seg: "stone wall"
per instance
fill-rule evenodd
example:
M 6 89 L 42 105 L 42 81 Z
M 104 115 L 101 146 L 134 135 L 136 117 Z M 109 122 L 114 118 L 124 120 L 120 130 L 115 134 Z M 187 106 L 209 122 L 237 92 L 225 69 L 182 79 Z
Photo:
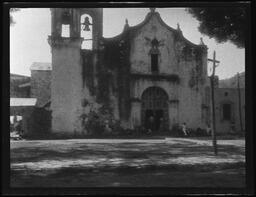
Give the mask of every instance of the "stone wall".
M 90 27 L 92 30 L 93 45 L 92 50 L 98 50 L 99 41 L 102 36 L 103 16 L 103 8 L 70 8 L 66 9 L 60 8 L 51 8 L 52 22 L 51 35 L 48 40 L 51 47 L 52 57 L 52 69 L 51 92 L 52 127 L 52 131 L 59 134 L 66 135 L 80 134 L 83 132 L 81 122 L 81 115 L 84 113 L 88 113 L 90 107 L 86 104 L 91 104 L 95 99 L 89 89 L 91 85 L 88 81 L 84 80 L 83 71 L 85 71 L 84 67 L 89 66 L 89 64 L 83 61 L 84 58 L 82 54 L 81 47 L 83 40 L 81 37 L 81 15 L 86 14 L 91 15 L 93 23 Z M 70 37 L 65 38 L 61 36 L 61 26 L 64 24 L 70 24 Z M 95 66 L 97 62 L 93 60 L 93 73 L 95 73 Z M 97 85 L 94 75 L 93 85 Z M 67 17 L 63 17 L 63 13 L 67 13 Z
M 49 102 L 51 97 L 51 70 L 31 70 L 31 97 L 33 98 L 37 98 L 37 103 L 36 105 L 41 107 L 42 106 Z
M 140 99 L 143 92 L 146 88 L 153 86 L 159 87 L 165 90 L 169 97 L 169 100 L 178 100 L 178 102 L 169 104 L 169 116 L 170 122 L 169 127 L 171 128 L 174 123 L 181 123 L 186 122 L 188 127 L 195 128 L 195 129 L 199 127 L 204 128 L 206 125 L 206 121 L 202 118 L 203 114 L 202 105 L 205 99 L 205 88 L 208 84 L 207 73 L 207 50 L 201 49 L 199 45 L 188 44 L 184 39 L 177 39 L 175 32 L 162 25 L 157 16 L 156 15 L 151 18 L 149 22 L 147 23 L 137 31 L 134 38 L 131 42 L 131 53 L 130 57 L 131 69 L 131 74 L 137 74 L 152 75 L 151 68 L 151 58 L 149 52 L 151 48 L 151 42 L 148 40 L 153 40 L 155 37 L 159 42 L 159 72 L 157 75 L 162 76 L 173 75 L 177 75 L 180 79 L 178 83 L 174 83 L 167 80 L 145 80 L 143 77 L 132 82 L 132 86 L 131 91 L 132 97 L 138 98 Z M 183 53 L 183 50 L 178 48 L 178 45 L 194 49 L 199 54 L 193 54 L 193 52 L 189 52 Z M 138 110 L 132 109 L 132 114 L 139 114 Z M 195 78 L 192 84 L 191 81 L 193 77 Z M 139 104 L 133 104 L 134 108 Z M 131 119 L 135 119 L 133 116 Z
M 215 109 L 216 117 L 216 132 L 219 133 L 226 133 L 230 132 L 232 121 L 234 124 L 235 128 L 235 132 L 237 132 L 241 131 L 240 123 L 239 108 L 239 104 L 238 89 L 234 88 L 216 88 L 215 91 L 215 105 L 216 111 Z M 240 89 L 241 93 L 241 109 L 243 129 L 245 129 L 245 89 Z M 226 103 L 231 105 L 231 121 L 225 120 L 223 120 L 223 116 L 222 105 Z
M 191 75 L 191 71 L 195 66 L 195 61 L 190 61 L 182 60 L 179 65 L 180 69 L 179 74 L 181 78 L 181 81 L 179 87 L 179 123 L 181 123 L 186 122 L 187 126 L 195 129 L 199 127 L 204 129 L 205 125 L 205 122 L 203 122 L 202 115 L 202 107 L 204 94 L 204 90 L 205 84 L 198 84 L 198 87 L 190 87 L 189 80 L 190 82 Z
M 52 121 L 52 132 L 65 135 L 66 134 L 74 134 L 75 131 L 81 131 L 79 122 L 79 118 L 82 108 L 82 70 L 80 50 L 81 44 L 81 39 L 73 40 L 69 38 L 55 40 L 49 37 L 49 41 L 52 46 L 52 69 L 51 92 L 51 99 Z
M 153 16 L 152 19 L 137 32 L 132 42 L 131 47 L 131 54 L 130 58 L 131 66 L 131 72 L 140 73 L 144 73 L 151 74 L 151 61 L 149 52 L 151 48 L 151 42 L 148 40 L 152 40 L 155 38 L 160 42 L 159 47 L 160 52 L 159 61 L 159 73 L 177 73 L 178 69 L 177 64 L 177 60 L 176 55 L 174 49 L 174 37 L 172 32 L 162 26 L 159 22 L 156 16 Z
M 30 77 L 19 75 L 14 74 L 10 74 L 10 97 L 13 97 L 26 98 L 30 97 L 30 86 L 23 87 L 19 87 L 20 85 L 28 83 L 29 84 L 30 82 Z

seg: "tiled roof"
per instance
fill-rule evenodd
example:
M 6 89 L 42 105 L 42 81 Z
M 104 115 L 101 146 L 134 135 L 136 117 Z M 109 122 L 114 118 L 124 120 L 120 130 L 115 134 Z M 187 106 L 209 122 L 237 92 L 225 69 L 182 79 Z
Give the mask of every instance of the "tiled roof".
M 27 79 L 30 79 L 30 76 L 21 75 L 17 74 L 10 73 L 10 79 L 13 80 Z
M 41 62 L 35 62 L 31 65 L 30 70 L 52 70 L 52 67 L 51 63 Z
M 10 98 L 10 107 L 14 107 L 25 106 L 35 106 L 37 99 L 35 98 Z

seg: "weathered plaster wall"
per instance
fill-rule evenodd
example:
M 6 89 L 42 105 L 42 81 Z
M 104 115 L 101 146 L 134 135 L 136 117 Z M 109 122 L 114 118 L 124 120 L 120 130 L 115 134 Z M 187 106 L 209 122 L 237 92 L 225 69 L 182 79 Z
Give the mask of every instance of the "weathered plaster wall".
M 180 114 L 179 123 L 181 123 L 186 122 L 187 126 L 193 128 L 201 127 L 205 127 L 204 123 L 202 121 L 202 108 L 203 98 L 202 98 L 204 86 L 199 85 L 198 89 L 197 91 L 195 87 L 193 88 L 192 89 L 189 85 L 189 81 L 191 77 L 191 71 L 195 66 L 195 61 L 191 60 L 189 61 L 183 60 L 180 62 L 179 69 L 179 75 L 181 79 L 181 81 L 179 87 L 179 116 Z
M 81 112 L 82 88 L 81 61 L 80 52 L 81 40 L 72 41 L 68 39 L 65 39 L 66 45 L 61 42 L 58 46 L 54 46 L 52 49 L 52 88 L 51 92 L 52 96 L 51 104 L 52 114 L 52 132 L 68 133 L 70 134 L 74 132 L 79 130 L 80 122 L 79 124 L 78 118 Z
M 20 85 L 28 83 L 30 83 L 30 77 L 17 75 L 15 74 L 10 74 L 10 97 L 18 97 L 22 98 L 31 97 L 30 94 L 30 86 L 25 87 L 21 88 L 18 86 Z
M 241 131 L 240 123 L 239 110 L 239 103 L 238 90 L 234 88 L 216 88 L 215 91 L 215 105 L 216 111 L 215 109 L 216 119 L 216 132 L 219 133 L 226 133 L 230 132 L 231 123 L 232 121 L 234 122 L 236 131 Z M 223 120 L 222 103 L 231 103 L 232 105 L 231 114 L 231 121 Z M 241 105 L 242 119 L 243 129 L 245 129 L 245 90 L 241 88 Z M 227 93 L 227 96 L 225 96 L 225 93 Z
M 37 106 L 41 106 L 45 104 L 50 101 L 51 95 L 51 70 L 31 70 L 31 97 L 33 98 L 37 98 Z
M 160 42 L 159 51 L 160 51 L 159 62 L 159 73 L 176 73 L 178 68 L 177 65 L 177 61 L 174 48 L 174 40 L 173 33 L 171 32 L 160 24 L 156 16 L 153 16 L 151 20 L 146 24 L 136 33 L 135 37 L 132 41 L 131 48 L 131 54 L 130 58 L 131 66 L 131 72 L 147 73 L 151 73 L 151 60 L 149 52 L 151 48 L 151 42 L 146 40 L 148 37 L 151 41 L 155 38 Z
M 87 69 L 88 63 L 84 62 L 84 58 L 81 52 L 81 45 L 83 40 L 80 38 L 81 28 L 81 15 L 86 14 L 90 15 L 93 21 L 91 26 L 93 35 L 93 50 L 99 50 L 99 42 L 102 36 L 103 18 L 103 8 L 51 8 L 52 20 L 51 36 L 49 38 L 49 43 L 52 49 L 52 81 L 51 79 L 52 87 L 51 92 L 52 100 L 51 98 L 52 118 L 52 131 L 58 133 L 78 134 L 82 132 L 82 128 L 80 115 L 83 113 L 89 113 L 91 104 L 95 104 L 95 96 L 91 90 L 97 86 L 97 81 L 95 75 L 96 66 L 98 58 L 93 54 L 93 60 L 91 72 L 93 80 L 84 80 L 85 75 L 83 71 Z M 61 38 L 61 28 L 62 24 L 70 24 L 70 38 Z M 97 108 L 98 104 L 94 106 Z
M 173 103 L 169 104 L 169 116 L 170 124 L 169 123 L 170 129 L 173 123 L 181 123 L 186 122 L 188 126 L 192 128 L 205 127 L 205 123 L 202 119 L 202 106 L 204 98 L 204 89 L 207 79 L 207 51 L 198 56 L 202 59 L 202 64 L 199 64 L 196 58 L 196 55 L 190 55 L 186 57 L 187 54 L 182 54 L 182 47 L 179 51 L 178 45 L 186 46 L 185 42 L 175 39 L 174 33 L 165 27 L 159 22 L 157 17 L 153 16 L 150 21 L 146 24 L 136 33 L 134 38 L 131 42 L 131 51 L 130 60 L 132 73 L 136 73 L 151 74 L 151 59 L 149 52 L 151 48 L 151 43 L 144 38 L 152 39 L 156 38 L 160 43 L 159 49 L 160 53 L 159 60 L 159 74 L 177 74 L 180 79 L 180 83 L 175 85 L 171 82 L 165 81 L 152 81 L 144 79 L 136 80 L 132 86 L 131 93 L 133 97 L 140 98 L 144 90 L 149 87 L 154 86 L 163 88 L 169 96 L 169 100 L 178 100 L 178 103 Z M 193 88 L 189 86 L 192 75 L 192 70 L 195 69 L 198 64 L 201 70 L 201 74 L 199 71 L 199 77 L 201 81 L 197 82 Z

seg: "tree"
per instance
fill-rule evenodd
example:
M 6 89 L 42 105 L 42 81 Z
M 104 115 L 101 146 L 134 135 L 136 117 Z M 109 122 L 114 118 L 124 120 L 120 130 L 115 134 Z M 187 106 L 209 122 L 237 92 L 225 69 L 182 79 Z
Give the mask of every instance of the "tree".
M 246 9 L 242 7 L 223 7 L 219 8 L 215 7 L 211 7 L 207 8 L 188 8 L 187 11 L 194 17 L 199 21 L 199 31 L 203 34 L 207 35 L 211 38 L 215 38 L 217 42 L 222 43 L 228 41 L 230 41 L 234 44 L 239 48 L 244 48 L 245 42 L 246 22 Z
M 15 12 L 19 11 L 21 9 L 19 8 L 10 8 L 10 25 L 14 25 L 15 23 L 15 21 L 13 19 L 12 13 Z

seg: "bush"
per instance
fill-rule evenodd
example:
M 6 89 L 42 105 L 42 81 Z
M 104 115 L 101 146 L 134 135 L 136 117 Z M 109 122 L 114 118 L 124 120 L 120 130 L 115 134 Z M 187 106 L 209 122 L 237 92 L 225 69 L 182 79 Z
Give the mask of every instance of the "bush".
M 204 136 L 208 135 L 206 133 L 206 130 L 199 128 L 195 129 L 189 128 L 187 128 L 187 132 L 188 136 L 193 136 L 195 137 Z M 179 137 L 184 136 L 184 134 L 182 130 L 182 129 L 179 124 L 174 124 L 172 127 L 171 131 L 170 132 L 171 136 Z
M 99 115 L 95 112 L 94 111 L 90 111 L 90 113 L 86 114 L 81 114 L 82 122 L 83 129 L 87 131 L 89 135 L 93 134 L 98 135 L 102 133 L 104 129 L 104 127 L 101 120 L 100 119 Z
M 98 111 L 91 110 L 88 114 L 82 114 L 81 116 L 82 122 L 82 126 L 85 131 L 87 131 L 88 134 L 93 136 L 112 135 L 119 135 L 123 130 L 121 126 L 120 121 L 114 119 L 111 111 L 109 108 L 109 107 L 103 105 L 103 106 L 98 109 Z
M 204 129 L 199 128 L 195 129 L 193 129 L 189 128 L 188 131 L 188 135 L 191 136 L 198 137 L 203 136 L 207 136 L 206 130 Z

